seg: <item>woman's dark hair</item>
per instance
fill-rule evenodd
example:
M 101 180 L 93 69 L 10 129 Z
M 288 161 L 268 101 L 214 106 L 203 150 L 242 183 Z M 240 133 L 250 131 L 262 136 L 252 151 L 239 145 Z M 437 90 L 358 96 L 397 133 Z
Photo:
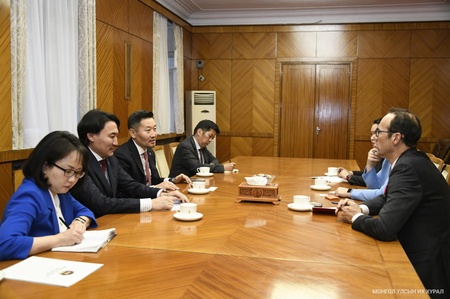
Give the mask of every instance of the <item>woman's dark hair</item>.
M 44 177 L 43 170 L 44 165 L 48 165 L 52 166 L 55 162 L 60 160 L 66 157 L 73 152 L 77 152 L 82 165 L 82 171 L 87 172 L 88 170 L 88 150 L 73 133 L 65 131 L 54 131 L 45 136 L 37 145 L 23 164 L 22 169 L 23 173 L 26 178 L 33 178 L 35 182 L 40 188 L 47 189 L 49 186 L 48 179 Z M 78 180 L 82 182 L 85 176 Z
M 408 147 L 416 147 L 419 140 L 421 136 L 422 130 L 421 124 L 419 118 L 414 114 L 408 110 L 403 108 L 392 108 L 387 112 L 396 115 L 391 121 L 389 130 L 391 134 L 396 132 L 401 133 L 403 141 Z
M 116 123 L 118 130 L 120 126 L 120 120 L 113 114 L 99 110 L 94 109 L 87 112 L 82 118 L 78 124 L 77 129 L 79 138 L 84 145 L 87 146 L 89 145 L 89 140 L 86 134 L 90 133 L 97 134 L 104 129 L 106 123 L 112 121 Z

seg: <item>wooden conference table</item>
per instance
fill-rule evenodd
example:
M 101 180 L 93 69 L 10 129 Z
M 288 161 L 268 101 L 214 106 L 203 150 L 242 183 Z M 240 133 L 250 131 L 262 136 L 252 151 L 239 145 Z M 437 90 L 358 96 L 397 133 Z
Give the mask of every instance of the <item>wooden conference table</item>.
M 423 286 L 399 243 L 395 242 L 381 242 L 354 230 L 339 217 L 328 215 L 294 211 L 287 207 L 295 194 L 311 195 L 311 201 L 322 202 L 325 207 L 334 205 L 321 195 L 326 191 L 311 191 L 312 175 L 323 175 L 328 166 L 341 166 L 351 169 L 358 169 L 356 161 L 266 157 L 238 157 L 233 160 L 240 173 L 218 174 L 206 179 L 210 186 L 218 186 L 216 190 L 205 195 L 187 194 L 187 185 L 179 184 L 181 191 L 186 193 L 192 202 L 198 203 L 198 211 L 204 215 L 202 219 L 194 222 L 182 222 L 173 218 L 174 211 L 159 211 L 137 214 L 123 214 L 107 215 L 98 219 L 100 229 L 115 227 L 119 235 L 97 253 L 79 253 L 45 252 L 37 256 L 105 264 L 100 269 L 69 288 L 6 280 L 0 281 L 0 298 L 221 298 L 429 298 L 423 293 Z M 238 192 L 238 185 L 245 181 L 244 177 L 260 173 L 272 174 L 276 176 L 273 182 L 279 184 L 280 203 L 235 202 Z M 18 261 L 0 262 L 0 269 L 6 268 Z M 332 190 L 339 185 L 348 186 L 347 182 L 333 185 Z

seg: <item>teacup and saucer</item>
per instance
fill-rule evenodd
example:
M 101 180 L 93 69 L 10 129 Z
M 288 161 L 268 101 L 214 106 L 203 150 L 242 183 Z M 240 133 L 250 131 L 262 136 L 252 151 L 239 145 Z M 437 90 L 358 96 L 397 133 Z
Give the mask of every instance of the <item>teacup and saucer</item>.
M 174 218 L 178 220 L 185 221 L 193 221 L 201 219 L 204 215 L 201 213 L 197 212 L 197 204 L 195 203 L 182 203 L 179 205 L 179 209 L 176 209 L 177 213 L 174 214 Z
M 327 178 L 319 177 L 321 178 L 316 178 L 314 181 L 314 185 L 311 185 L 310 188 L 314 190 L 318 190 L 323 191 L 332 189 L 330 188 L 332 187 L 328 185 L 328 181 Z
M 310 204 L 310 197 L 305 195 L 294 195 L 293 198 L 293 203 L 288 204 L 288 208 L 289 208 L 296 211 L 311 211 L 313 206 L 313 205 Z

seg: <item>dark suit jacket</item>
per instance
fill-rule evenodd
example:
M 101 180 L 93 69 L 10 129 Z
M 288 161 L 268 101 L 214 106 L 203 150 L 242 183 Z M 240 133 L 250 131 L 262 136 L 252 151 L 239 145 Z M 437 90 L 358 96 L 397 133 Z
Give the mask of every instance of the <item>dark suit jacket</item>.
M 210 172 L 217 173 L 224 172 L 224 167 L 213 155 L 206 147 L 202 149 L 205 160 L 205 164 L 201 164 L 198 155 L 193 135 L 184 140 L 178 145 L 173 158 L 170 174 L 169 177 L 175 177 L 182 173 L 188 176 L 192 176 L 196 174 L 198 167 L 206 166 L 210 167 Z
M 130 138 L 128 141 L 117 148 L 114 153 L 124 171 L 128 173 L 131 177 L 142 184 L 146 184 L 146 178 L 139 153 L 137 148 L 132 139 Z M 164 179 L 160 177 L 159 173 L 156 167 L 156 160 L 154 152 L 152 149 L 147 149 L 149 162 L 149 166 L 151 171 L 151 181 L 152 185 L 156 185 L 164 181 Z
M 387 190 L 387 195 L 381 195 L 364 203 L 369 209 L 371 215 L 379 215 L 376 219 L 369 216 L 360 216 L 353 222 L 352 227 L 356 230 L 363 232 L 379 240 L 388 241 L 398 239 L 426 288 L 431 289 L 445 289 L 445 297 L 450 293 L 450 194 L 449 187 L 443 177 L 424 152 L 412 148 L 406 151 L 400 156 L 390 174 Z
M 98 217 L 108 214 L 115 213 L 125 213 L 140 212 L 140 198 L 156 198 L 157 194 L 160 189 L 156 188 L 151 188 L 136 181 L 123 170 L 115 156 L 106 159 L 109 182 L 103 173 L 100 164 L 89 149 L 89 169 L 87 175 L 83 184 L 76 184 L 71 190 L 71 194 L 80 202 L 94 212 L 95 216 Z

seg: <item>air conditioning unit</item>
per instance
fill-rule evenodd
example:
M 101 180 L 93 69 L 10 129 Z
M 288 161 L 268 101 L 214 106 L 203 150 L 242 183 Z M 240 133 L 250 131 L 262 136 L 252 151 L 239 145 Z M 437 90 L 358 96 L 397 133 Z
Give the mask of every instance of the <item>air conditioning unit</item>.
M 206 119 L 216 122 L 216 91 L 194 90 L 192 91 L 186 91 L 186 103 L 185 107 L 186 111 L 186 137 L 194 134 L 193 130 L 200 121 Z M 216 154 L 216 140 L 214 139 L 207 147 L 210 152 L 215 156 Z

